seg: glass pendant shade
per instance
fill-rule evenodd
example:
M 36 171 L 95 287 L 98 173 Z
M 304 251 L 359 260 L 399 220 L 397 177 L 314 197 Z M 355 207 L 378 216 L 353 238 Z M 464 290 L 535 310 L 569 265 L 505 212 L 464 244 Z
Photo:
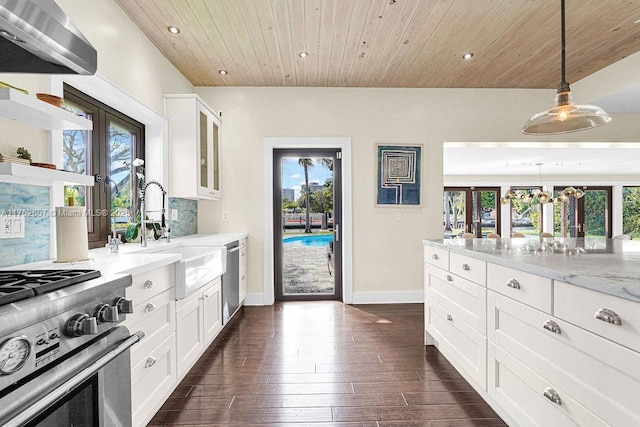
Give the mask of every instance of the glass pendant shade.
M 585 130 L 609 123 L 612 119 L 604 110 L 597 106 L 593 105 L 577 105 L 572 102 L 571 98 L 571 94 L 569 90 L 557 93 L 555 104 L 551 109 L 538 113 L 528 120 L 522 129 L 522 134 L 533 135 L 543 135 L 560 134 L 580 131 Z

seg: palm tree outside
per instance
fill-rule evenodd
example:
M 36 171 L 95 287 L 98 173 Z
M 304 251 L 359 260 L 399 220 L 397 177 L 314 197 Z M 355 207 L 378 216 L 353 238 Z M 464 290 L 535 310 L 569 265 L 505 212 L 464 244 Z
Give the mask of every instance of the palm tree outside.
M 310 197 L 309 176 L 308 169 L 314 165 L 313 159 L 309 158 L 299 158 L 298 163 L 304 168 L 305 188 L 305 233 L 311 233 L 310 210 Z

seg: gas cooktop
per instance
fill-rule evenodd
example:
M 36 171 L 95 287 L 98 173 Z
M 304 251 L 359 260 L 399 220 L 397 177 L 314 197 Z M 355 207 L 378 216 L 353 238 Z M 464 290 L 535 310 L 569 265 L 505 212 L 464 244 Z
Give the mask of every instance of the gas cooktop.
M 99 277 L 102 275 L 99 270 L 59 270 L 30 270 L 24 271 L 0 270 L 0 306 L 39 295 Z

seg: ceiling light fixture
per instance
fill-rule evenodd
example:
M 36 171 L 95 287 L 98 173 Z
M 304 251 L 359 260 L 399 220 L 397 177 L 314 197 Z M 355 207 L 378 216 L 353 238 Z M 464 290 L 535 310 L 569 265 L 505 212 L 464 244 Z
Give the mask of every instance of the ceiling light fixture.
M 305 58 L 309 55 L 308 52 L 304 51 L 302 51 L 298 53 L 298 56 L 301 58 Z
M 575 105 L 572 100 L 569 83 L 566 81 L 565 72 L 565 0 L 561 0 L 561 81 L 557 89 L 557 93 L 554 106 L 548 110 L 539 113 L 535 115 L 526 123 L 522 129 L 523 134 L 532 135 L 543 134 L 541 135 L 561 134 L 585 130 L 609 123 L 612 119 L 604 110 L 597 106 L 593 105 Z
M 560 191 L 554 199 L 550 191 L 537 189 L 531 190 L 517 190 L 511 189 L 507 190 L 501 199 L 501 203 L 505 204 L 509 203 L 511 199 L 521 200 L 525 202 L 530 202 L 536 199 L 542 204 L 552 203 L 556 204 L 565 203 L 572 197 L 579 199 L 583 197 L 585 193 L 582 189 L 569 186 Z M 541 170 L 542 163 L 535 163 L 538 167 L 540 180 L 540 189 L 544 188 Z
M 226 75 L 228 74 L 227 70 L 221 69 L 217 71 L 219 72 L 218 73 L 221 75 Z
M 467 53 L 466 53 L 461 57 L 465 60 L 468 60 L 472 58 L 474 55 L 473 53 L 469 52 Z
M 168 26 L 167 29 L 170 33 L 176 35 L 180 33 L 180 29 L 178 27 L 172 26 Z

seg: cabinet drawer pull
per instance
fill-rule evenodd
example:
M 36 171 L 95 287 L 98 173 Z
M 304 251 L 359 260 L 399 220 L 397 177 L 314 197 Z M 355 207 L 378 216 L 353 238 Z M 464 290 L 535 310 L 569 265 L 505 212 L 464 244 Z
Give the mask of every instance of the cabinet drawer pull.
M 432 259 L 436 260 L 440 259 L 439 258 L 437 254 L 433 254 L 432 257 Z
M 241 280 L 245 280 L 246 278 L 246 277 L 244 274 L 242 277 L 241 275 Z
M 622 325 L 622 321 L 619 315 L 612 310 L 604 308 L 597 310 L 595 318 L 602 321 L 612 324 L 618 325 Z
M 548 320 L 544 323 L 543 328 L 547 330 L 557 334 L 561 334 L 561 330 L 560 326 L 554 321 L 552 320 Z
M 453 321 L 453 316 L 451 314 L 447 314 L 446 316 L 446 320 L 451 321 Z
M 153 281 L 151 280 L 146 280 L 144 283 L 144 289 L 150 289 L 154 287 L 155 285 Z
M 552 402 L 559 405 L 561 404 L 561 399 L 559 395 L 556 391 L 551 388 L 548 388 L 544 390 L 543 395 L 545 397 Z
M 145 368 L 149 368 L 153 366 L 157 361 L 157 359 L 155 357 L 151 356 L 146 360 L 145 364 Z
M 466 271 L 469 271 L 470 270 L 470 266 L 469 265 L 465 263 L 465 264 L 462 265 L 462 269 Z
M 519 283 L 516 279 L 512 279 L 508 281 L 506 285 L 511 288 L 515 289 L 519 289 L 521 288 Z
M 453 277 L 450 275 L 446 275 L 446 280 L 450 282 L 454 281 L 453 280 Z
M 157 308 L 155 304 L 153 303 L 147 303 L 147 304 L 144 309 L 144 312 L 147 313 L 154 311 Z

